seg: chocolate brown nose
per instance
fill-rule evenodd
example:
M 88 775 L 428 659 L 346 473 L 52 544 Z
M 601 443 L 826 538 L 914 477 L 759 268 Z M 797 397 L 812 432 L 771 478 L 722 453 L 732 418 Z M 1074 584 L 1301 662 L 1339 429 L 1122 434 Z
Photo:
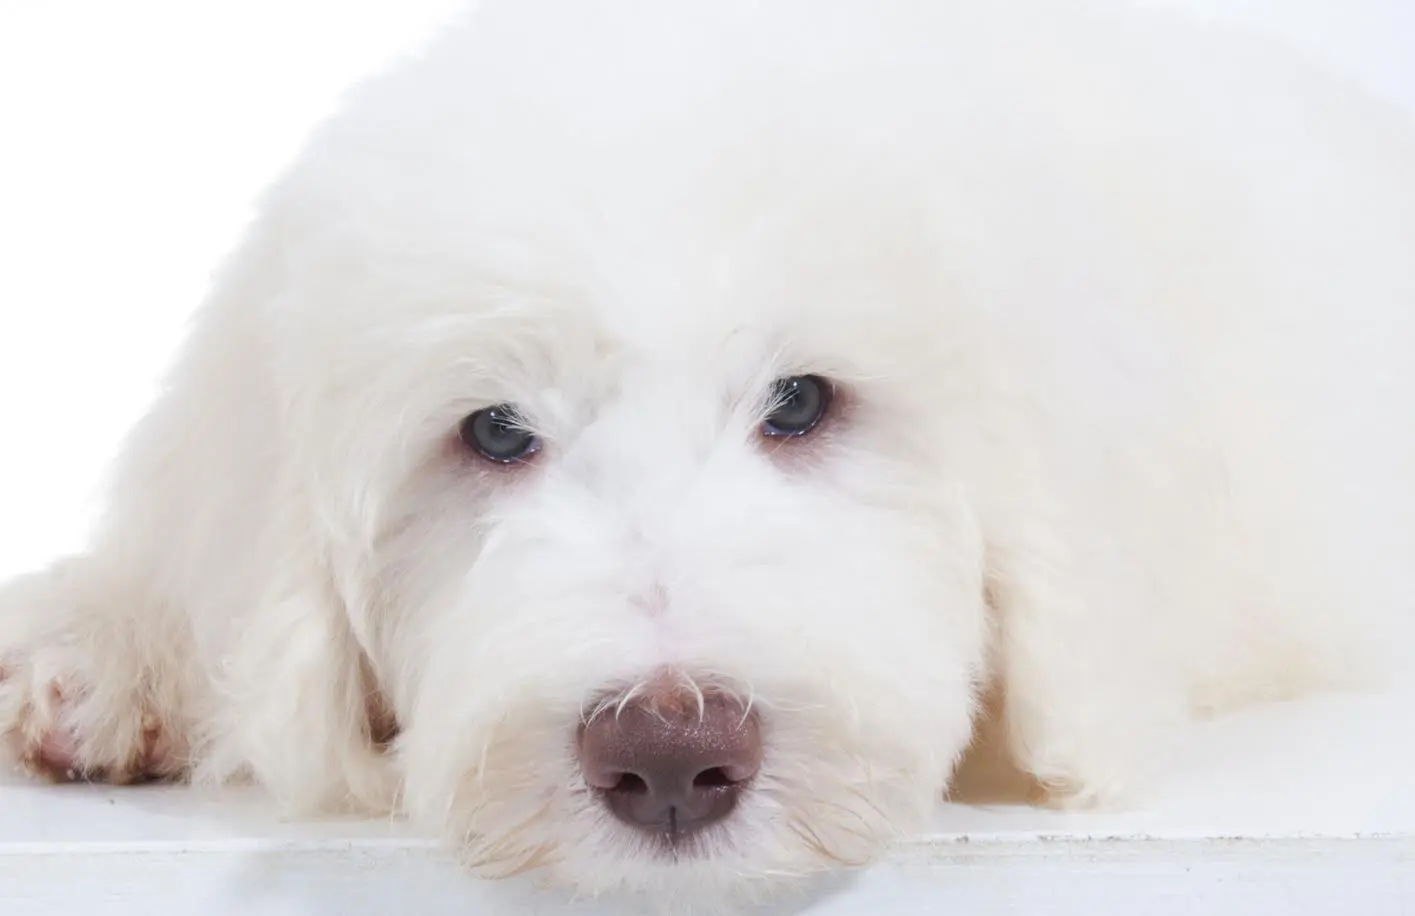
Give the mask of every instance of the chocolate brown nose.
M 708 696 L 700 708 L 696 700 L 670 706 L 632 702 L 616 713 L 613 708 L 597 716 L 581 730 L 579 746 L 581 766 L 587 783 L 600 792 L 607 807 L 621 821 L 672 842 L 725 818 L 733 809 L 744 786 L 756 775 L 763 754 L 758 718 L 727 698 Z

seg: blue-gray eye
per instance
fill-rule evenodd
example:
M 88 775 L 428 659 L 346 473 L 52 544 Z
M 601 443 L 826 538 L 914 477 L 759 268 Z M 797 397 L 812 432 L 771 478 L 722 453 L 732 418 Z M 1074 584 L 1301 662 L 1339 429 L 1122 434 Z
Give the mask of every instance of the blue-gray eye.
M 458 434 L 465 445 L 487 460 L 499 463 L 511 463 L 524 460 L 540 448 L 540 439 L 523 425 L 514 407 L 508 404 L 501 404 L 479 410 L 465 418 L 460 425 Z
M 770 410 L 762 425 L 762 434 L 774 437 L 799 437 L 811 433 L 827 415 L 831 402 L 833 392 L 830 383 L 819 376 L 805 375 L 783 378 L 774 382 L 770 402 Z

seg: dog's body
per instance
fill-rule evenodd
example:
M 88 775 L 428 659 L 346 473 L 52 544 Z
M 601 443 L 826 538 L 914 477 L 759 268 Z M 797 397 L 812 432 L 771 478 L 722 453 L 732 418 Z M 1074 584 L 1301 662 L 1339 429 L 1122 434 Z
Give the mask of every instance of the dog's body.
M 276 189 L 202 311 L 161 399 L 127 444 L 93 548 L 0 592 L 0 725 L 20 759 L 56 775 L 254 777 L 292 809 L 405 810 L 461 843 L 469 861 L 494 874 L 539 867 L 578 890 L 754 897 L 787 877 L 873 857 L 895 831 L 913 829 L 941 794 L 970 739 L 982 692 L 996 690 L 1007 750 L 1056 801 L 1124 799 L 1193 714 L 1377 675 L 1389 639 L 1408 514 L 1410 349 L 1415 339 L 1415 145 L 1394 116 L 1252 40 L 1083 3 L 729 0 L 684 4 L 496 2 L 413 61 L 358 91 Z M 761 723 L 761 761 L 730 817 L 665 855 L 607 813 L 575 754 L 585 722 L 632 697 L 726 697 Z M 763 434 L 778 380 L 820 376 L 835 396 L 809 435 Z M 502 465 L 469 448 L 464 417 L 507 403 L 539 448 Z

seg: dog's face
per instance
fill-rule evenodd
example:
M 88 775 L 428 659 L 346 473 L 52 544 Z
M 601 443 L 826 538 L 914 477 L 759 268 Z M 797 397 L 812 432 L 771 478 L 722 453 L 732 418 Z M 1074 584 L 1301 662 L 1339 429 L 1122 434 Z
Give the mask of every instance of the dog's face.
M 405 804 L 417 819 L 446 828 L 472 865 L 492 876 L 539 868 L 575 890 L 752 895 L 781 880 L 867 860 L 929 813 L 967 741 L 986 645 L 982 539 L 961 469 L 978 439 L 969 323 L 941 266 L 917 183 L 855 159 L 803 170 L 799 150 L 669 149 L 632 157 L 588 142 L 569 154 L 519 137 L 467 164 L 425 136 L 411 136 L 373 183 L 342 159 L 313 156 L 276 204 L 269 230 L 285 264 L 276 360 L 322 519 L 333 533 L 332 564 L 370 668 L 401 729 L 392 751 L 405 770 Z

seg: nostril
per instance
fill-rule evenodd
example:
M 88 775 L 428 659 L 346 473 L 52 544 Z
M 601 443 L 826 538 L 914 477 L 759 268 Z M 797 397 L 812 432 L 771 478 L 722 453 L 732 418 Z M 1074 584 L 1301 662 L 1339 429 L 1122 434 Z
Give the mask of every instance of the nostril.
M 733 779 L 724 767 L 713 767 L 699 773 L 693 780 L 693 787 L 697 789 L 706 789 L 723 788 L 735 786 L 745 780 Z
M 605 791 L 623 795 L 644 795 L 648 793 L 649 789 L 647 782 L 637 774 L 626 772 L 621 774 L 611 787 Z

